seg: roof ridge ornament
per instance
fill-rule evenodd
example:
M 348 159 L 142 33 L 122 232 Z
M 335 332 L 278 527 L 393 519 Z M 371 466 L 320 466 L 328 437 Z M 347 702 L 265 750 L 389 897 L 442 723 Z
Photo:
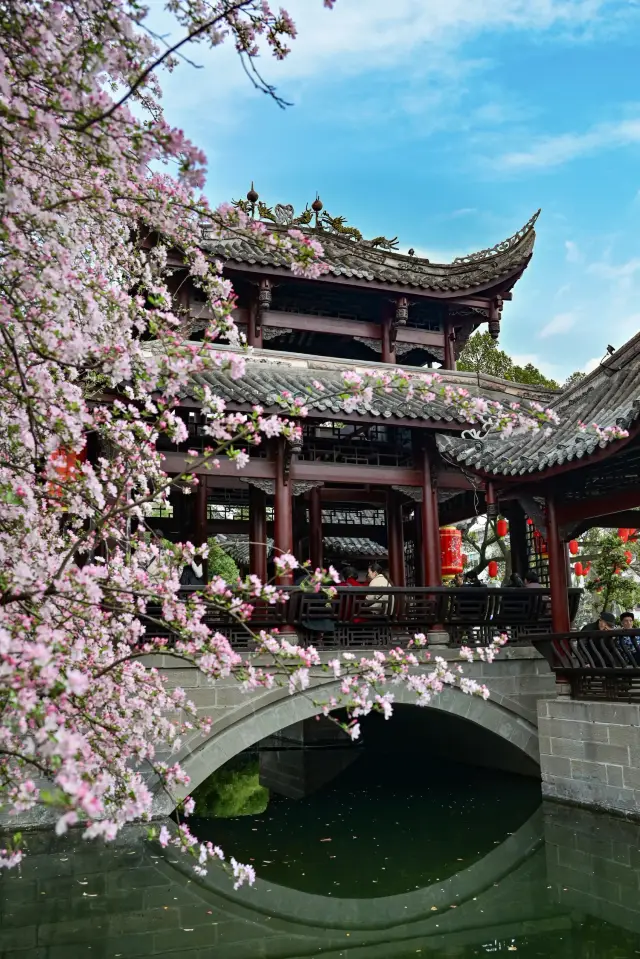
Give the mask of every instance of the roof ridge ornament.
M 538 209 L 525 225 L 511 237 L 496 244 L 492 247 L 465 256 L 457 257 L 453 260 L 453 264 L 465 264 L 472 263 L 488 259 L 494 256 L 507 252 L 520 244 L 523 239 L 534 230 L 535 224 L 542 210 Z
M 398 251 L 398 236 L 390 239 L 383 236 L 376 237 L 371 240 L 365 240 L 359 229 L 348 225 L 344 216 L 333 217 L 324 209 L 318 193 L 310 208 L 307 204 L 301 214 L 296 217 L 293 205 L 279 203 L 271 208 L 261 201 L 252 181 L 251 187 L 244 200 L 232 200 L 232 206 L 255 219 L 256 210 L 259 218 L 280 227 L 288 227 L 305 226 L 319 233 L 326 232 L 369 248 L 391 251 Z M 315 226 L 311 225 L 315 216 Z

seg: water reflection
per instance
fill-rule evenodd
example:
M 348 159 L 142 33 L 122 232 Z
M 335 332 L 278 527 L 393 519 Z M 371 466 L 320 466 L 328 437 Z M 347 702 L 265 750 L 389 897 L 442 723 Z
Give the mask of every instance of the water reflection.
M 89 845 L 73 836 L 57 841 L 49 834 L 30 835 L 31 856 L 20 873 L 9 874 L 0 881 L 0 958 L 7 959 L 60 959 L 177 956 L 196 959 L 292 959 L 317 956 L 368 959 L 481 956 L 498 952 L 555 959 L 628 959 L 640 953 L 640 825 L 572 808 L 545 804 L 480 855 L 467 829 L 477 816 L 456 816 L 467 845 L 463 863 L 440 854 L 439 878 L 398 894 L 391 883 L 374 898 L 321 893 L 291 885 L 292 871 L 281 870 L 289 885 L 262 877 L 255 888 L 234 893 L 227 879 L 214 872 L 202 883 L 190 874 L 189 865 L 146 844 L 134 827 L 110 847 Z M 413 859 L 410 828 L 401 846 L 388 846 L 390 870 L 415 877 L 405 862 Z M 432 806 L 421 811 L 435 840 L 441 828 L 451 837 L 455 831 Z M 355 854 L 352 875 L 366 870 L 371 859 L 363 843 Z M 417 830 L 421 804 L 407 800 L 405 820 Z M 323 793 L 319 793 L 317 812 L 327 816 Z M 367 806 L 353 812 L 362 827 Z M 478 810 L 482 804 L 477 795 L 465 797 Z

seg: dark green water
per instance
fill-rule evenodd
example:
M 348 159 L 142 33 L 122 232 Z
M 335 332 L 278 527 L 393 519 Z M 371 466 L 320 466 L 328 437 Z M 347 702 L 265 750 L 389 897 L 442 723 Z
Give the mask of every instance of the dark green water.
M 133 827 L 110 846 L 86 844 L 76 834 L 59 841 L 46 832 L 29 836 L 31 855 L 20 870 L 0 879 L 0 959 L 109 959 L 162 956 L 190 959 L 347 959 L 423 959 L 484 956 L 495 953 L 554 959 L 632 959 L 640 954 L 640 825 L 563 806 L 539 803 L 539 784 L 532 780 L 464 767 L 435 765 L 422 750 L 410 763 L 390 756 L 364 756 L 335 783 L 309 798 L 295 801 L 272 797 L 264 813 L 233 818 L 193 820 L 201 838 L 213 838 L 239 860 L 253 860 L 260 879 L 255 888 L 235 893 L 225 875 L 213 870 L 205 881 L 197 881 L 183 861 L 144 842 Z

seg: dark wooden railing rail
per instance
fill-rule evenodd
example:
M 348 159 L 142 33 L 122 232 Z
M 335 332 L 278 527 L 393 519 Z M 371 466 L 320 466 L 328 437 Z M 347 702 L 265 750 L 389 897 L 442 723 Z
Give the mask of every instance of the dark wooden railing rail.
M 560 680 L 569 684 L 572 698 L 582 700 L 595 700 L 629 702 L 640 702 L 640 630 L 606 630 L 608 631 L 578 632 L 531 636 L 529 640 L 545 658 Z
M 437 587 L 376 588 L 366 587 L 338 587 L 335 597 L 328 599 L 326 595 L 290 588 L 288 602 L 272 605 L 257 603 L 249 628 L 254 632 L 264 629 L 295 630 L 302 642 L 322 648 L 383 648 L 406 642 L 407 636 L 439 627 L 449 633 L 451 645 L 488 643 L 499 631 L 507 633 L 511 642 L 522 643 L 522 634 L 549 634 L 551 630 L 550 590 L 546 588 L 535 589 L 468 587 L 457 588 Z M 238 649 L 252 646 L 249 631 L 227 614 L 212 609 L 205 617 L 205 622 L 228 637 Z M 574 588 L 568 590 L 571 620 L 576 615 L 582 590 Z

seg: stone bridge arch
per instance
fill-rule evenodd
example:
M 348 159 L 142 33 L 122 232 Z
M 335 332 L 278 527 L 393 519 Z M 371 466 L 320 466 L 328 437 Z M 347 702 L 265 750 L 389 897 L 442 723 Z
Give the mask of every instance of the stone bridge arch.
M 250 694 L 243 694 L 233 679 L 229 684 L 195 685 L 204 679 L 194 670 L 168 670 L 180 674 L 191 673 L 191 687 L 186 675 L 171 677 L 172 682 L 183 686 L 202 714 L 212 716 L 214 721 L 211 734 L 204 739 L 199 735 L 186 743 L 177 758 L 190 777 L 189 787 L 175 796 L 177 800 L 192 791 L 221 766 L 244 750 L 282 729 L 322 713 L 315 701 L 325 701 L 333 695 L 339 695 L 339 683 L 323 673 L 313 676 L 309 690 L 292 696 L 282 687 Z M 505 658 L 491 664 L 475 663 L 464 674 L 484 680 L 492 694 L 487 701 L 464 694 L 458 690 L 446 689 L 426 709 L 457 717 L 498 737 L 526 756 L 535 770 L 540 766 L 536 712 L 536 698 L 551 694 L 555 680 L 544 661 L 532 650 L 513 649 Z M 403 687 L 392 687 L 397 703 L 411 705 L 416 699 Z M 157 812 L 169 812 L 166 799 L 158 797 Z

